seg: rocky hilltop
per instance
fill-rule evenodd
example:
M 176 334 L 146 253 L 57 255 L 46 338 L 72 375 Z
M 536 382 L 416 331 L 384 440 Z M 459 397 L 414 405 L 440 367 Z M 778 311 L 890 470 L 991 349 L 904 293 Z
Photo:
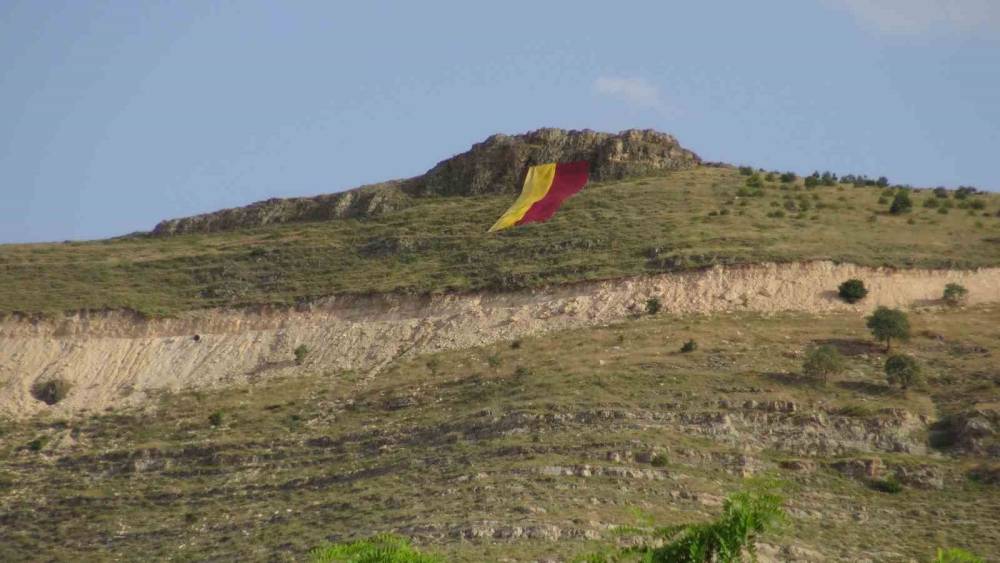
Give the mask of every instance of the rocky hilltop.
M 151 233 L 157 236 L 199 232 L 212 232 L 280 223 L 376 216 L 406 207 L 411 197 L 477 195 L 493 193 L 516 193 L 527 166 L 546 162 L 586 160 L 590 162 L 592 179 L 596 181 L 624 179 L 695 167 L 702 161 L 696 154 L 682 147 L 673 136 L 652 130 L 627 130 L 617 134 L 546 128 L 520 135 L 494 135 L 463 153 L 443 161 L 421 176 L 362 187 L 334 194 L 297 198 L 273 198 L 246 206 L 183 218 L 161 221 Z

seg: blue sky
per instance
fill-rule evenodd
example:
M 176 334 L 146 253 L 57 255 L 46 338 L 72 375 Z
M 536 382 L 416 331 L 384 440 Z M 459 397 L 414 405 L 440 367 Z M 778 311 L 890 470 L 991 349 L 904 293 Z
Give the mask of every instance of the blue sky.
M 968 184 L 1000 190 L 1000 3 L 993 0 L 737 0 L 621 2 L 261 2 L 0 1 L 0 243 L 99 238 L 149 229 L 159 220 L 245 204 L 266 198 L 332 192 L 371 182 L 415 175 L 495 132 L 517 133 L 545 126 L 613 131 L 636 127 L 668 131 L 705 158 L 809 173 L 814 169 L 887 176 L 895 182 L 926 186 Z

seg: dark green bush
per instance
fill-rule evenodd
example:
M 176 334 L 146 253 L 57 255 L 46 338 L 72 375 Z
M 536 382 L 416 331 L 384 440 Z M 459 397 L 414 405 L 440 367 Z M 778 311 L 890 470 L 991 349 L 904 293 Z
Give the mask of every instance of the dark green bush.
M 304 363 L 305 359 L 309 352 L 308 348 L 305 344 L 301 344 L 293 350 L 296 365 L 301 365 Z
M 215 411 L 209 415 L 208 419 L 211 425 L 216 427 L 221 426 L 224 422 L 225 416 L 222 411 Z
M 939 207 L 939 203 L 937 199 L 935 198 L 928 198 L 923 202 L 923 206 L 926 208 L 935 208 Z
M 797 179 L 797 175 L 793 172 L 786 172 L 781 174 L 780 179 L 781 183 L 794 183 Z
M 912 201 L 906 191 L 898 191 L 894 197 L 890 209 L 890 214 L 897 215 L 909 212 L 913 206 Z
M 30 391 L 33 397 L 49 405 L 57 404 L 67 396 L 72 388 L 72 384 L 67 380 L 60 378 L 55 378 L 42 381 L 38 381 L 32 386 Z
M 684 343 L 680 349 L 680 352 L 685 353 L 693 352 L 698 348 L 697 343 L 692 339 L 690 339 Z
M 656 467 L 665 467 L 668 463 L 668 456 L 664 453 L 660 452 L 655 454 L 651 457 L 650 463 Z
M 740 174 L 745 176 L 749 176 L 753 174 L 754 172 L 753 168 L 748 166 L 740 166 L 738 169 Z
M 869 292 L 861 279 L 849 279 L 838 286 L 838 295 L 845 301 L 852 304 L 865 298 Z
M 651 315 L 655 315 L 659 313 L 662 307 L 661 300 L 657 297 L 650 297 L 646 302 L 645 306 L 645 310 L 647 314 Z
M 945 286 L 942 299 L 951 306 L 957 306 L 963 303 L 966 299 L 968 295 L 968 290 L 962 285 L 955 283 L 950 283 Z
M 890 477 L 885 479 L 874 479 L 869 482 L 869 486 L 873 489 L 877 491 L 892 494 L 897 494 L 903 491 L 903 485 L 894 478 Z
M 936 556 L 932 563 L 985 563 L 984 559 L 966 550 L 958 548 L 952 548 L 946 549 L 938 548 Z

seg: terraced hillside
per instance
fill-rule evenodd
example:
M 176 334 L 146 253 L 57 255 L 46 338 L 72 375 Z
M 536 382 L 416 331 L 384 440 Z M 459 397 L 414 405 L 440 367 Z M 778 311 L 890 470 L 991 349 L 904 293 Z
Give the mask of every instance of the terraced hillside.
M 997 485 L 1000 311 L 995 305 L 962 310 L 929 309 L 912 315 L 915 338 L 903 348 L 925 365 L 927 384 L 905 393 L 887 386 L 882 373 L 883 347 L 872 343 L 858 314 L 726 314 L 690 317 L 648 316 L 615 324 L 406 359 L 374 378 L 307 367 L 282 377 L 218 390 L 163 395 L 144 410 L 116 410 L 74 419 L 37 418 L 25 423 L 4 425 L 0 453 L 0 560 L 152 559 L 215 560 L 298 560 L 321 540 L 363 537 L 378 531 L 395 531 L 454 561 L 566 559 L 616 539 L 612 526 L 642 522 L 647 516 L 665 524 L 699 521 L 718 513 L 720 499 L 750 477 L 772 477 L 782 482 L 791 521 L 766 539 L 761 551 L 771 561 L 926 561 L 937 546 L 960 546 L 983 555 L 1000 554 L 1000 490 Z M 824 386 L 800 375 L 804 349 L 825 341 L 848 356 L 847 370 Z M 903 484 L 899 493 L 877 491 L 886 478 Z M 689 338 L 699 345 L 692 353 L 678 351 Z

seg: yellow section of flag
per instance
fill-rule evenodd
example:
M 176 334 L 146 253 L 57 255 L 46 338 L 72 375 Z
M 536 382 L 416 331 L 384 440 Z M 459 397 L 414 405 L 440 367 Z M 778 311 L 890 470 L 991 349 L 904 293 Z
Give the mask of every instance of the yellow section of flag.
M 520 196 L 514 203 L 496 222 L 488 231 L 493 232 L 514 226 L 518 221 L 522 219 L 529 209 L 546 195 L 553 182 L 556 172 L 556 162 L 529 167 Z

